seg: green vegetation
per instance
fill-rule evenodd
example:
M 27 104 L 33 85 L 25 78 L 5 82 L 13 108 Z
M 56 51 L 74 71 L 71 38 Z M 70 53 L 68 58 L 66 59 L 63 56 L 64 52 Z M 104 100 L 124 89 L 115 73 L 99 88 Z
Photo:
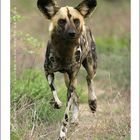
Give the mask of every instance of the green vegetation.
M 56 74 L 56 85 L 59 97 L 63 103 L 62 109 L 58 110 L 53 109 L 49 103 L 52 95 L 44 74 L 43 67 L 45 51 L 46 47 L 45 46 L 48 35 L 48 23 L 36 8 L 36 1 L 32 0 L 29 2 L 28 0 L 20 1 L 13 0 L 11 7 L 11 81 L 11 140 L 34 140 L 55 139 L 58 132 L 58 128 L 62 119 L 64 110 L 65 109 L 66 95 L 67 90 L 64 83 L 63 76 L 60 74 Z M 110 0 L 106 1 L 102 0 L 99 3 L 99 7 L 93 16 L 94 18 L 89 20 L 89 24 L 94 33 L 97 47 L 98 59 L 98 67 L 96 76 L 94 79 L 96 93 L 97 92 L 99 112 L 97 110 L 97 115 L 90 122 L 94 121 L 94 128 L 93 126 L 89 129 L 78 128 L 81 133 L 75 138 L 84 139 L 88 134 L 92 136 L 88 139 L 99 140 L 114 140 L 118 139 L 125 140 L 130 140 L 130 104 L 129 100 L 130 92 L 130 36 L 129 21 L 130 17 L 129 8 L 130 3 L 126 0 L 121 3 L 121 1 L 115 2 Z M 85 78 L 86 74 L 82 67 L 78 76 L 78 83 L 77 92 L 79 96 L 80 103 L 84 106 L 88 99 L 86 82 Z M 14 23 L 16 23 L 16 71 L 15 73 L 14 38 Z M 85 121 L 91 118 L 83 115 L 80 121 L 84 123 Z M 66 2 L 57 0 L 64 5 L 71 2 L 70 1 Z M 85 110 L 83 109 L 79 113 L 84 115 Z M 16 4 L 16 13 L 14 8 Z M 76 4 L 72 1 L 72 5 Z M 91 27 L 92 23 L 95 27 Z

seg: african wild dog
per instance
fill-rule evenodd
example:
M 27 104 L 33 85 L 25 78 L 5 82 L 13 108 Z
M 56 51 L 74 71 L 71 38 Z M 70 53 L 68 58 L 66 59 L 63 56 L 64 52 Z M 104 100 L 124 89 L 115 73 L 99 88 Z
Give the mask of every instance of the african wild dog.
M 85 0 L 76 7 L 68 7 L 70 6 L 62 7 L 58 7 L 54 0 L 38 0 L 37 5 L 38 7 L 45 16 L 45 17 L 51 21 L 49 29 L 50 33 L 50 38 L 48 42 L 46 53 L 46 57 L 44 65 L 45 73 L 47 79 L 53 95 L 53 100 L 52 98 L 51 103 L 56 109 L 61 108 L 62 104 L 58 97 L 54 84 L 54 72 L 58 71 L 64 73 L 65 82 L 67 87 L 67 99 L 66 108 L 60 131 L 59 139 L 65 139 L 66 137 L 67 130 L 69 119 L 69 112 L 73 104 L 72 123 L 78 123 L 78 113 L 79 109 L 78 102 L 78 96 L 75 89 L 77 81 L 76 78 L 81 65 L 81 63 L 87 72 L 87 76 L 88 94 L 89 98 L 88 102 L 92 112 L 94 113 L 96 110 L 96 96 L 94 90 L 93 83 L 92 79 L 96 72 L 97 65 L 97 61 L 96 50 L 95 42 L 92 36 L 91 30 L 85 26 L 84 19 L 88 17 L 92 12 L 95 8 L 97 4 L 96 0 Z

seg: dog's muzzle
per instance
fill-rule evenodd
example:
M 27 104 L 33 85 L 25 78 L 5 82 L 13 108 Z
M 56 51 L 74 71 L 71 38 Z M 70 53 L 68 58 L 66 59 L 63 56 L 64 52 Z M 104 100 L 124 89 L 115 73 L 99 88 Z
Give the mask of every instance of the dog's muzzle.
M 76 31 L 73 29 L 69 29 L 67 33 L 69 38 L 73 38 L 72 39 L 76 37 Z

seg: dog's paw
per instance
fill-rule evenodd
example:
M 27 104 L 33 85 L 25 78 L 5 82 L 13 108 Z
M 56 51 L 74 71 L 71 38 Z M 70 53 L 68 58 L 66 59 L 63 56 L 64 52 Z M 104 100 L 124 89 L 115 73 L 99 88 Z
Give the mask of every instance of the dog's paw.
M 97 100 L 95 99 L 93 100 L 88 100 L 89 106 L 93 114 L 96 110 L 97 108 Z
M 59 137 L 58 140 L 66 140 L 66 137 Z
M 54 99 L 53 97 L 50 101 L 51 107 L 52 105 L 54 109 L 60 109 L 62 107 L 62 103 L 60 101 L 59 103 L 54 100 Z
M 63 125 L 61 128 L 60 135 L 58 139 L 59 140 L 66 140 L 67 127 L 66 129 Z

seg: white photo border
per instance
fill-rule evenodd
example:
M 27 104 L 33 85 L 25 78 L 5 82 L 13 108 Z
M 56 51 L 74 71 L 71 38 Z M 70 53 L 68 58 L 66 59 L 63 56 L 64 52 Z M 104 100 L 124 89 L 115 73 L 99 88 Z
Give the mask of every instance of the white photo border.
M 131 0 L 131 140 L 139 140 L 139 107 L 139 0 Z
M 1 25 L 1 106 L 0 104 L 1 108 L 1 130 L 0 134 L 1 140 L 10 140 L 10 0 L 1 0 L 1 21 L 0 19 Z

